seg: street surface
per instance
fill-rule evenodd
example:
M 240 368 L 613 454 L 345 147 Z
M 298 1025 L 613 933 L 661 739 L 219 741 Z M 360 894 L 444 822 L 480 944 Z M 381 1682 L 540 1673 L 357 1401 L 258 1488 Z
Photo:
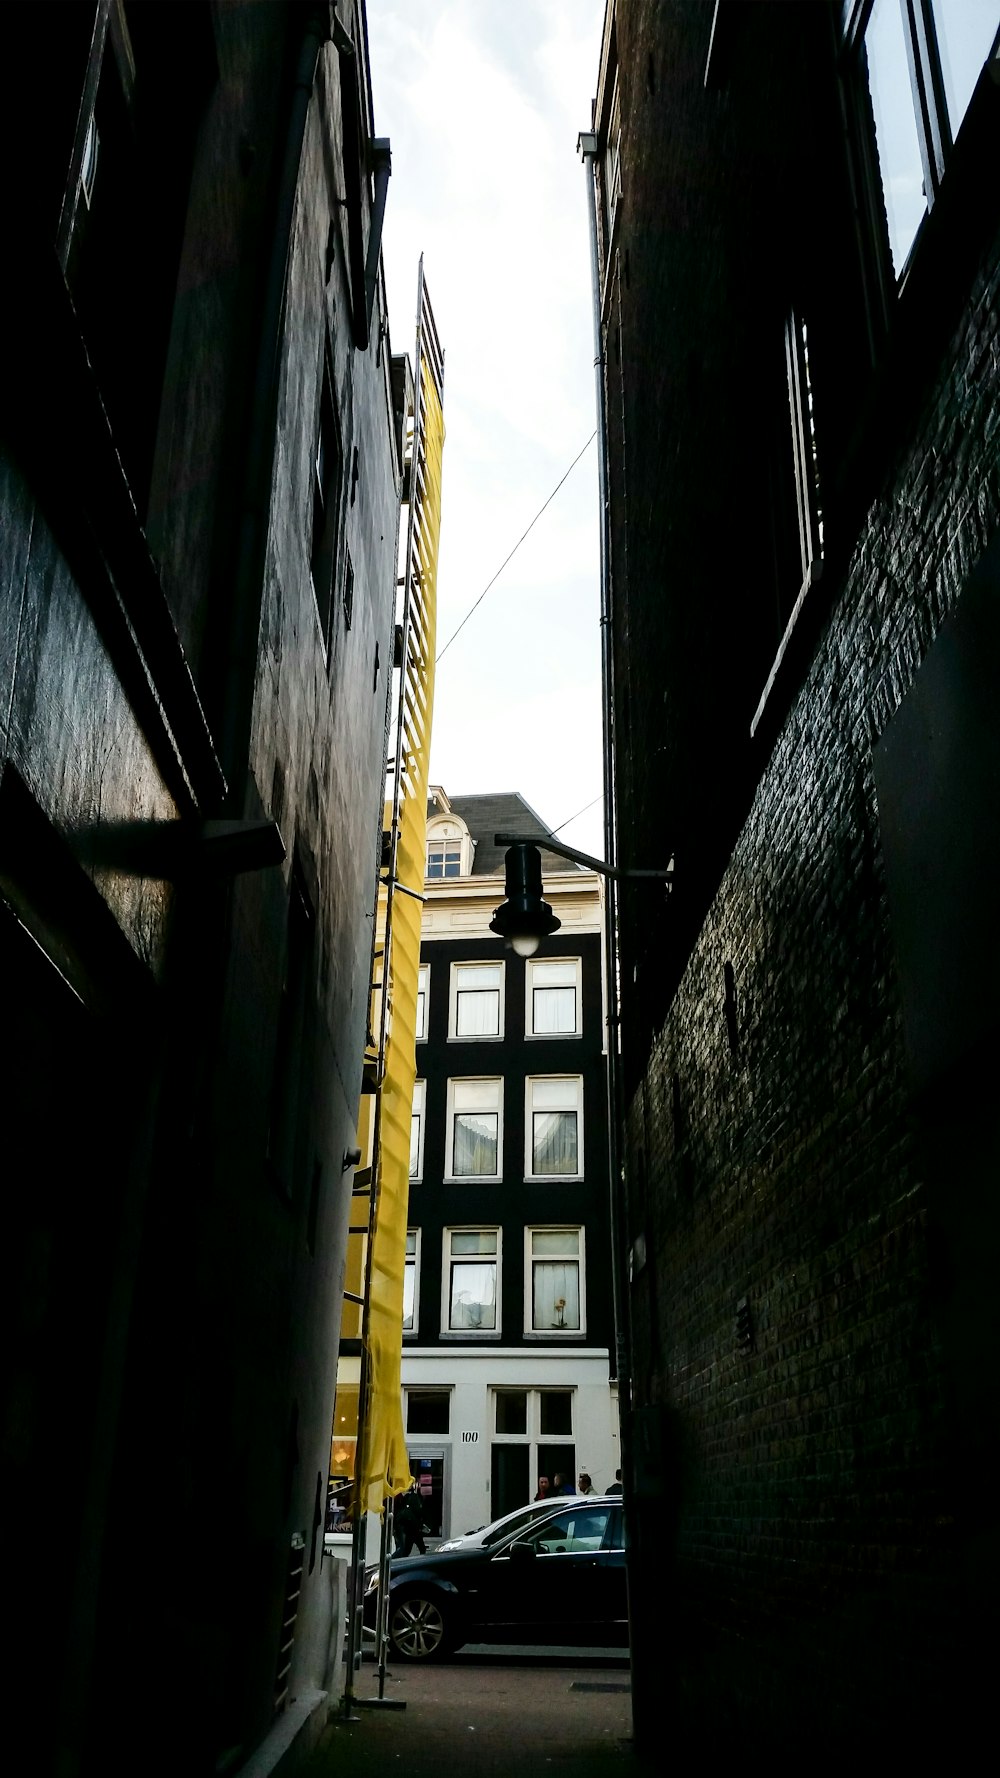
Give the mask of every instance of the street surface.
M 386 1683 L 385 1698 L 405 1702 L 406 1709 L 359 1708 L 356 1722 L 331 1724 L 308 1770 L 308 1778 L 333 1778 L 348 1769 L 354 1778 L 381 1778 L 397 1769 L 410 1778 L 438 1778 L 443 1771 L 496 1778 L 638 1778 L 646 1771 L 631 1751 L 631 1710 L 627 1656 L 621 1650 L 593 1652 L 489 1648 L 470 1645 L 444 1663 L 425 1667 L 393 1662 Z M 376 1696 L 375 1670 L 366 1660 L 356 1686 L 359 1698 Z

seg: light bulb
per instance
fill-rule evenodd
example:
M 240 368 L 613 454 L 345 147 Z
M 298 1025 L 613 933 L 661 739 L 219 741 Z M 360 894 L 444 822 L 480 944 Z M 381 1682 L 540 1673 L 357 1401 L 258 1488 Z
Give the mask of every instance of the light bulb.
M 539 948 L 540 938 L 535 934 L 520 934 L 512 937 L 512 947 L 516 954 L 524 958 L 529 958 L 535 954 Z

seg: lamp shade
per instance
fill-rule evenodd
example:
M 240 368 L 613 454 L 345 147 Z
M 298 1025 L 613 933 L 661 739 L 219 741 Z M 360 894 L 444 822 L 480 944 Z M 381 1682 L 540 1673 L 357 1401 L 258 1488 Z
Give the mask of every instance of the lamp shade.
M 492 931 L 512 942 L 521 956 L 533 955 L 541 940 L 557 930 L 562 923 L 543 899 L 541 861 L 539 849 L 525 841 L 509 847 L 505 855 L 505 901 L 495 911 L 489 927 Z

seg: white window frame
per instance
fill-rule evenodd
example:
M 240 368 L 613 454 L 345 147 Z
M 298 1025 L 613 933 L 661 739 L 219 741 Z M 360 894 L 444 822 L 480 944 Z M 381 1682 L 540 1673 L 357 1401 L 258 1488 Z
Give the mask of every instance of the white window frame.
M 502 1230 L 500 1226 L 486 1223 L 448 1226 L 442 1232 L 443 1261 L 442 1265 L 441 1336 L 450 1341 L 468 1341 L 479 1342 L 499 1339 L 502 1332 Z M 462 1256 L 454 1257 L 451 1244 L 453 1236 L 464 1234 L 487 1234 L 495 1236 L 496 1250 L 494 1255 L 484 1254 L 480 1257 L 485 1264 L 492 1260 L 495 1267 L 495 1327 L 483 1329 L 451 1327 L 452 1263 L 462 1264 Z
M 413 1302 L 412 1325 L 408 1328 L 403 1321 L 403 1339 L 412 1339 L 417 1336 L 419 1324 L 419 1302 L 421 1243 L 421 1230 L 417 1228 L 407 1228 L 407 1247 L 412 1237 L 414 1245 L 412 1255 L 407 1251 L 404 1264 L 404 1274 L 412 1269 L 413 1277 Z M 405 1275 L 404 1277 L 404 1309 L 405 1307 Z
M 449 1041 L 481 1043 L 495 1043 L 503 1039 L 505 1026 L 505 966 L 502 960 L 495 958 L 482 958 L 452 962 L 450 974 L 449 1027 Z M 498 985 L 496 990 L 498 997 L 498 1030 L 494 1033 L 458 1033 L 459 994 L 464 991 L 461 986 L 462 972 L 483 968 L 498 970 Z M 479 990 L 487 993 L 494 990 Z
M 427 1041 L 430 985 L 430 963 L 420 963 L 418 970 L 418 984 L 415 1014 L 415 1039 L 418 1043 Z M 421 1018 L 421 995 L 423 999 L 422 1016 Z
M 525 1033 L 527 1038 L 544 1042 L 572 1039 L 582 1037 L 582 961 L 579 957 L 551 957 L 539 959 L 528 959 L 525 975 L 526 989 L 525 1014 Z M 534 1028 L 534 972 L 539 965 L 543 966 L 555 963 L 575 970 L 575 1028 L 568 1032 L 536 1032 Z
M 473 1182 L 498 1181 L 502 1178 L 503 1162 L 503 1116 L 504 1082 L 501 1076 L 455 1076 L 447 1081 L 446 1120 L 446 1149 L 445 1178 L 452 1180 L 468 1180 Z M 497 1112 L 497 1154 L 496 1171 L 492 1173 L 459 1174 L 454 1169 L 455 1103 L 455 1085 L 473 1086 L 478 1083 L 496 1089 L 496 1105 L 485 1103 L 479 1109 L 484 1116 Z M 477 1115 L 473 1109 L 469 1115 Z
M 585 1231 L 583 1224 L 544 1224 L 526 1225 L 524 1232 L 524 1333 L 535 1340 L 556 1341 L 579 1339 L 587 1333 L 586 1298 Z M 564 1256 L 538 1256 L 538 1263 L 550 1263 L 553 1258 L 564 1258 L 567 1263 L 577 1263 L 580 1318 L 579 1328 L 536 1328 L 533 1323 L 534 1307 L 533 1275 L 536 1259 L 533 1250 L 533 1237 L 537 1234 L 562 1234 L 577 1236 L 578 1248 L 576 1253 L 567 1252 Z
M 583 1075 L 557 1074 L 527 1076 L 525 1084 L 525 1180 L 556 1183 L 582 1179 L 584 1175 Z M 577 1112 L 577 1170 L 573 1173 L 535 1172 L 534 1167 L 534 1087 L 539 1083 L 565 1082 L 567 1087 L 567 1104 L 553 1109 Z
M 413 1086 L 413 1094 L 411 1114 L 411 1166 L 412 1164 L 412 1119 L 415 1115 L 419 1120 L 417 1146 L 416 1169 L 409 1172 L 409 1180 L 414 1181 L 422 1181 L 424 1162 L 424 1149 L 426 1129 L 426 1080 L 416 1079 Z

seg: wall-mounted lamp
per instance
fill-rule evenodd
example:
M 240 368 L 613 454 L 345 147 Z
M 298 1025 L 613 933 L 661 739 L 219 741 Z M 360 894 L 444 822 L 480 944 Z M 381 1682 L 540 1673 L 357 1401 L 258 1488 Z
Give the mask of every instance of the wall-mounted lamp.
M 534 955 L 543 937 L 548 937 L 562 925 L 543 898 L 540 854 L 536 845 L 527 841 L 515 840 L 505 854 L 505 901 L 495 910 L 490 929 L 510 941 L 516 953 L 525 958 Z M 507 843 L 498 836 L 497 843 Z
M 545 835 L 519 836 L 495 834 L 494 844 L 509 848 L 505 855 L 505 902 L 495 910 L 489 929 L 510 940 L 516 953 L 526 958 L 535 954 L 542 939 L 556 931 L 562 924 L 543 897 L 540 847 L 615 880 L 651 879 L 666 882 L 673 881 L 674 870 L 622 869 L 569 847 Z

